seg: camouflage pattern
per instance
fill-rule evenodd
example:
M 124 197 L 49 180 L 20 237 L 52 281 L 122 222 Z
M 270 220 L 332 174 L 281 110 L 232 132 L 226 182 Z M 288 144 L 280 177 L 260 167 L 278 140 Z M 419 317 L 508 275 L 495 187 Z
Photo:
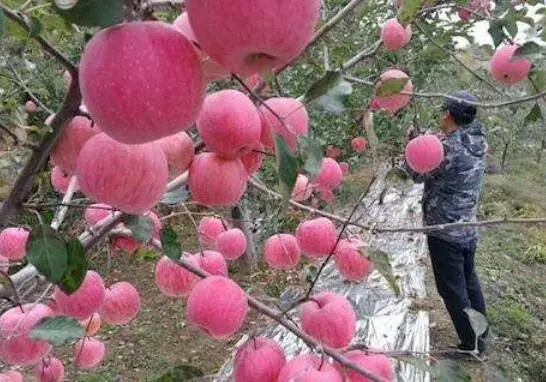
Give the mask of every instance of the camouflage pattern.
M 406 165 L 405 167 L 416 182 L 424 182 L 423 207 L 424 225 L 433 225 L 463 221 L 476 221 L 477 205 L 480 196 L 485 168 L 486 145 L 484 133 L 482 126 L 479 122 L 475 121 L 470 124 L 442 137 L 445 154 L 445 160 L 439 168 L 427 174 L 417 174 Z M 477 240 L 477 229 L 473 227 L 463 227 L 463 228 L 433 231 L 427 234 L 452 243 L 464 244 Z

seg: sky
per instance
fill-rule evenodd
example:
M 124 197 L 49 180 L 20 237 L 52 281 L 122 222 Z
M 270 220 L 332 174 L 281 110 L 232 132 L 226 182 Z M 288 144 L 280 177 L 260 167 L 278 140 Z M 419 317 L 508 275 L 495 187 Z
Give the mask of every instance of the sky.
M 473 26 L 471 30 L 471 34 L 474 38 L 476 43 L 479 45 L 489 45 L 493 46 L 493 41 L 488 32 L 489 25 L 489 21 L 477 21 Z M 534 39 L 529 39 L 528 33 L 531 28 L 528 24 L 517 22 L 518 28 L 518 33 L 515 38 L 516 43 L 523 43 L 529 41 L 534 41 L 542 45 L 546 45 L 540 38 Z M 540 19 L 540 15 L 536 15 L 536 11 L 546 6 L 543 4 L 538 4 L 534 6 L 528 4 L 525 6 L 529 11 L 527 15 L 537 21 Z M 455 38 L 456 44 L 456 49 L 462 49 L 470 44 L 466 39 L 457 37 Z

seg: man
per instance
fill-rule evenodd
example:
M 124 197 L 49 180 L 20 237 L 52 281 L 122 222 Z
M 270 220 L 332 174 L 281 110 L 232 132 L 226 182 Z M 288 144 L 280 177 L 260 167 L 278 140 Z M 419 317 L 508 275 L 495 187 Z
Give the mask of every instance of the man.
M 461 91 L 449 94 L 458 99 L 446 98 L 442 109 L 441 128 L 445 159 L 439 168 L 427 174 L 417 174 L 406 166 L 415 182 L 424 182 L 423 211 L 425 225 L 434 225 L 446 223 L 472 221 L 476 220 L 477 208 L 485 167 L 486 144 L 483 129 L 480 123 L 475 121 L 476 107 L 464 101 L 476 102 L 476 98 L 465 92 Z M 456 229 L 436 230 L 427 233 L 427 240 L 437 288 L 445 304 L 461 342 L 457 348 L 461 350 L 475 350 L 476 337 L 464 308 L 471 308 L 485 315 L 486 311 L 485 303 L 474 265 L 474 258 L 477 242 L 477 229 L 473 227 L 465 227 Z M 484 357 L 486 332 L 477 342 L 480 357 Z

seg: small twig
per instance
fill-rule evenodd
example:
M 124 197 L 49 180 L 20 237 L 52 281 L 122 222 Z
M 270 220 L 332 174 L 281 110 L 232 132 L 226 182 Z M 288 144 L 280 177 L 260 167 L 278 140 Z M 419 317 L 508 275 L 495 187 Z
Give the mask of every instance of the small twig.
M 67 213 L 69 208 L 66 204 L 70 202 L 73 196 L 77 186 L 77 177 L 73 175 L 70 179 L 66 192 L 62 200 L 62 206 L 58 210 L 55 215 L 51 223 L 51 229 L 58 230 L 64 219 Z
M 546 91 L 515 99 L 504 101 L 487 103 L 475 101 L 464 100 L 447 94 L 439 93 L 431 93 L 407 92 L 403 91 L 399 93 L 401 94 L 411 95 L 415 97 L 430 98 L 434 98 L 451 99 L 457 101 L 463 101 L 468 104 L 483 108 L 498 108 L 510 106 L 517 104 L 529 102 L 545 97 L 546 97 Z M 373 82 L 349 76 L 343 77 L 349 82 L 361 84 L 369 86 L 374 86 Z
M 319 29 L 313 36 L 309 42 L 304 50 L 295 58 L 288 63 L 283 66 L 275 71 L 275 74 L 279 74 L 292 65 L 313 45 L 324 35 L 333 28 L 358 6 L 366 0 L 352 0 L 342 9 Z
M 546 217 L 542 218 L 512 218 L 496 219 L 472 222 L 458 222 L 418 227 L 381 228 L 376 226 L 375 224 L 367 225 L 355 222 L 350 222 L 349 225 L 377 233 L 382 233 L 386 234 L 408 232 L 423 233 L 440 230 L 450 230 L 469 227 L 477 227 L 481 228 L 509 224 L 537 225 L 546 224 Z M 346 219 L 337 215 L 316 209 L 294 201 L 290 199 L 289 203 L 296 208 L 307 211 L 316 215 L 323 216 L 340 223 L 345 223 Z M 282 199 L 284 197 L 253 179 L 249 179 L 249 184 L 253 186 L 260 191 L 278 199 Z
M 424 28 L 420 24 L 417 20 L 414 24 L 419 31 L 428 38 L 430 42 L 431 42 L 454 60 L 475 77 L 484 83 L 497 93 L 504 96 L 504 93 L 494 85 L 488 81 L 483 77 L 467 65 L 453 53 L 447 49 L 441 44 L 434 39 L 431 35 L 426 32 Z
M 17 83 L 28 95 L 32 100 L 34 102 L 50 114 L 53 114 L 53 111 L 46 106 L 39 98 L 35 96 L 31 90 L 28 87 L 15 68 L 11 63 L 10 60 L 6 60 L 6 62 L 10 70 L 13 74 L 15 78 Z
M 4 278 L 6 278 L 12 289 L 14 297 L 15 297 L 15 303 L 19 306 L 21 305 L 21 301 L 20 296 L 17 289 L 15 284 L 12 279 L 8 273 L 2 270 L 0 270 L 0 275 L 4 276 Z
M 322 263 L 315 277 L 311 283 L 305 295 L 305 299 L 309 299 L 310 296 L 322 272 L 334 254 L 337 247 L 346 229 L 351 222 L 351 220 L 356 212 L 362 201 L 368 194 L 370 190 L 376 179 L 375 175 L 368 184 L 365 190 L 363 191 L 358 200 L 353 207 L 349 215 L 346 220 L 345 220 L 339 233 L 335 244 L 326 258 Z
M 7 133 L 14 141 L 14 145 L 18 145 L 19 144 L 19 140 L 18 137 L 5 126 L 1 123 L 0 124 L 0 129 L 1 129 Z
M 354 56 L 348 60 L 343 63 L 340 69 L 341 72 L 343 73 L 351 69 L 364 59 L 373 56 L 378 51 L 382 44 L 382 40 L 377 40 L 372 46 L 365 49 L 358 53 Z
M 277 118 L 290 134 L 297 136 L 296 132 L 288 125 L 283 117 L 282 117 L 275 111 L 263 100 L 261 96 L 251 89 L 248 86 L 241 78 L 241 77 L 234 73 L 232 73 L 232 77 L 257 101 L 260 105 L 264 107 L 276 118 Z
M 33 38 L 41 45 L 44 50 L 59 61 L 71 74 L 73 78 L 77 76 L 77 67 L 61 53 L 46 40 L 42 37 L 38 35 Z M 32 29 L 28 22 L 23 18 L 6 6 L 0 2 L 0 8 L 8 18 L 15 22 L 25 29 L 26 31 L 30 32 Z
M 200 250 L 201 255 L 204 256 L 204 249 L 200 239 L 199 238 L 199 227 L 191 212 L 188 208 L 183 202 L 182 205 L 182 206 L 187 214 L 187 215 L 191 221 L 194 226 L 196 234 L 198 237 L 198 243 Z

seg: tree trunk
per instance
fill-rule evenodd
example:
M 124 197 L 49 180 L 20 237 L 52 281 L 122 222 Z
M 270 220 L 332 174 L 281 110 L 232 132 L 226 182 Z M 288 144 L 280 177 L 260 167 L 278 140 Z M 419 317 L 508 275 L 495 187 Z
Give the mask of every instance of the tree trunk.
M 257 258 L 254 246 L 253 236 L 251 231 L 247 213 L 241 205 L 237 205 L 231 209 L 231 216 L 233 220 L 233 226 L 242 230 L 245 235 L 247 239 L 247 249 L 244 255 L 236 261 L 236 265 L 244 265 L 243 267 L 245 271 L 250 272 L 257 263 Z
M 502 171 L 505 171 L 506 161 L 508 152 L 511 142 L 511 140 L 509 140 L 505 143 L 504 148 L 502 153 L 501 166 Z

